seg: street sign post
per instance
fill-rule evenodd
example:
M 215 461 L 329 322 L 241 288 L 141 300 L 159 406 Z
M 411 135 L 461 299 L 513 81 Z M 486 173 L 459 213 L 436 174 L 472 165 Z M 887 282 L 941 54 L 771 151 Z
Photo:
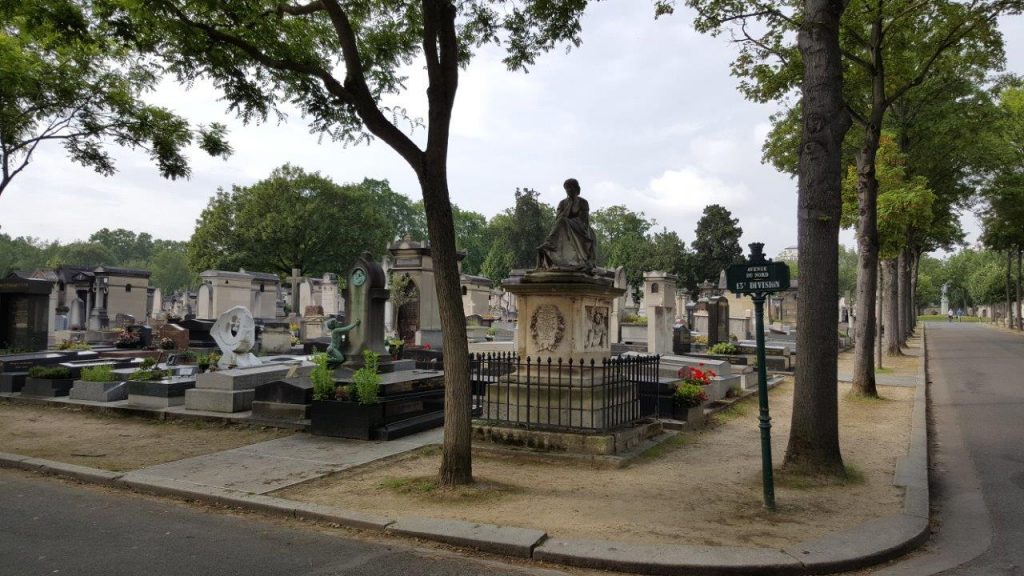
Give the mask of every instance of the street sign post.
M 755 307 L 756 351 L 758 370 L 759 424 L 761 436 L 763 495 L 766 508 L 774 510 L 775 504 L 770 435 L 771 422 L 768 403 L 765 358 L 764 315 L 764 303 L 768 294 L 789 289 L 789 267 L 784 263 L 767 260 L 763 253 L 763 243 L 750 243 L 751 254 L 746 263 L 733 265 L 726 270 L 727 288 L 736 294 L 750 295 Z

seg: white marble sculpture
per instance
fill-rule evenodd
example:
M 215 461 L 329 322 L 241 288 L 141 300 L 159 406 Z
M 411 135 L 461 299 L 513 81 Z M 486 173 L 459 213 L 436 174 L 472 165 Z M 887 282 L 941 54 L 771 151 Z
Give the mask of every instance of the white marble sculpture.
M 253 317 L 250 311 L 244 306 L 235 306 L 222 313 L 210 330 L 211 335 L 217 343 L 221 350 L 221 357 L 218 363 L 218 368 L 225 369 L 233 367 L 244 368 L 259 366 L 263 362 L 250 352 L 255 343 L 255 326 Z

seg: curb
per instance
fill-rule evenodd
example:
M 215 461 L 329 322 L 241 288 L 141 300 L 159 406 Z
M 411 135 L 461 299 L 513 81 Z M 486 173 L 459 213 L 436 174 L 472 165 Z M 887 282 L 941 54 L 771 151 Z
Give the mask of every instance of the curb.
M 891 560 L 916 548 L 929 537 L 929 511 L 927 409 L 927 364 L 926 332 L 922 322 L 922 359 L 915 396 L 908 453 L 898 461 L 892 484 L 906 488 L 902 514 L 873 519 L 851 528 L 780 550 L 721 546 L 649 545 L 604 541 L 549 538 L 540 530 L 475 523 L 458 520 L 405 517 L 394 519 L 327 506 L 196 484 L 134 472 L 120 473 L 0 452 L 0 468 L 12 468 L 72 478 L 84 482 L 125 488 L 152 495 L 173 497 L 265 513 L 276 516 L 330 523 L 344 527 L 429 540 L 494 553 L 572 566 L 658 575 L 697 573 L 708 575 L 790 575 L 823 574 L 854 570 Z

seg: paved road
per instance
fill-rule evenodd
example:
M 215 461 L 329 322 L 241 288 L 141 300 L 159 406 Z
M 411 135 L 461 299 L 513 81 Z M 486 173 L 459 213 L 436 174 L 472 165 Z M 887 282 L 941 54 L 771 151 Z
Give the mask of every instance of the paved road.
M 0 574 L 11 576 L 54 574 L 80 576 L 302 576 L 311 575 L 382 576 L 388 575 L 489 576 L 564 575 L 568 572 L 543 570 L 529 565 L 514 566 L 434 549 L 416 549 L 397 541 L 370 542 L 345 538 L 303 526 L 270 521 L 254 516 L 236 516 L 206 512 L 174 501 L 143 497 L 124 492 L 85 487 L 23 472 L 0 469 Z
M 928 339 L 931 387 L 931 419 L 933 423 L 933 504 L 937 505 L 937 530 L 925 551 L 877 573 L 894 576 L 936 574 L 947 576 L 1024 576 L 1024 336 L 969 323 L 940 323 L 928 324 Z

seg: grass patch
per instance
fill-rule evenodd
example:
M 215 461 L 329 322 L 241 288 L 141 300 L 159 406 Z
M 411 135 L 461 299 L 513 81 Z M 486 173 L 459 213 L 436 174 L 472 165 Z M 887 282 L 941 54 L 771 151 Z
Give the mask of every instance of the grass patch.
M 674 436 L 661 443 L 647 449 L 636 458 L 633 463 L 639 463 L 659 459 L 681 447 L 694 443 L 695 439 L 693 434 L 685 433 L 679 433 Z
M 889 374 L 893 372 L 893 369 L 884 367 L 876 367 L 875 370 L 876 374 Z
M 745 416 L 749 413 L 750 407 L 749 399 L 756 396 L 750 396 L 750 397 L 734 402 L 725 408 L 713 414 L 711 418 L 718 424 L 737 419 Z
M 381 489 L 401 494 L 429 494 L 437 490 L 437 483 L 436 478 L 430 477 L 410 477 L 408 478 L 396 477 L 382 479 L 379 485 Z
M 922 315 L 918 317 L 918 321 L 933 321 L 937 322 L 944 321 L 950 321 L 946 315 Z M 974 316 L 961 316 L 959 321 L 963 322 L 987 322 L 991 319 Z M 955 317 L 954 317 L 953 323 L 958 321 Z
M 378 485 L 381 489 L 398 494 L 407 495 L 420 498 L 428 498 L 432 501 L 447 502 L 477 502 L 491 500 L 516 491 L 514 486 L 487 480 L 479 478 L 471 485 L 448 488 L 439 487 L 435 476 L 419 476 L 417 477 L 389 477 L 381 481 Z
M 809 490 L 823 487 L 861 485 L 866 482 L 864 473 L 854 465 L 847 464 L 844 466 L 845 472 L 845 477 L 817 474 L 808 474 L 788 471 L 780 469 L 774 471 L 774 478 L 776 486 L 797 490 Z
M 845 396 L 846 400 L 854 403 L 867 404 L 875 404 L 889 401 L 889 399 L 882 396 L 866 396 L 860 395 L 851 390 Z

